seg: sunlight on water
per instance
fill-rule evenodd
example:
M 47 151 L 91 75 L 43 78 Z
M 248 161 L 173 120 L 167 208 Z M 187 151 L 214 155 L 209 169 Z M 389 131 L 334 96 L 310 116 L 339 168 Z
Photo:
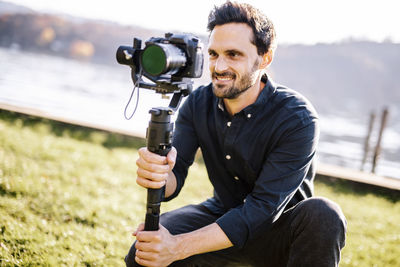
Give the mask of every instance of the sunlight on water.
M 128 121 L 124 118 L 124 109 L 128 101 L 133 86 L 130 76 L 130 69 L 116 64 L 116 67 L 80 62 L 62 58 L 23 52 L 0 49 L 0 57 L 3 61 L 0 68 L 0 101 L 6 103 L 24 107 L 37 109 L 57 117 L 61 117 L 81 122 L 87 122 L 102 126 L 115 128 L 130 132 L 135 135 L 144 136 L 149 117 L 148 110 L 154 106 L 165 106 L 169 103 L 154 92 L 140 89 L 140 102 L 132 120 Z M 134 98 L 128 110 L 132 112 L 136 102 Z M 15 57 L 23 56 L 23 61 L 14 62 Z

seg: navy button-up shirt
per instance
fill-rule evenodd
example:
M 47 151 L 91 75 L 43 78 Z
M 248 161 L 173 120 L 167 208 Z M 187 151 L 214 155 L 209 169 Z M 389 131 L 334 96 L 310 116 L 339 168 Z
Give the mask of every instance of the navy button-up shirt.
M 191 93 L 181 108 L 176 123 L 173 145 L 177 150 L 177 160 L 173 171 L 177 179 L 177 189 L 167 200 L 174 198 L 182 188 L 190 166 L 193 162 L 196 151 L 200 146 L 210 180 L 214 188 L 214 197 L 202 203 L 209 209 L 220 216 L 217 223 L 236 247 L 243 247 L 245 243 L 270 227 L 285 209 L 312 195 L 315 170 L 312 166 L 319 135 L 317 115 L 310 103 L 301 95 L 290 89 L 275 84 L 264 75 L 263 80 L 266 84 L 255 102 L 232 117 L 224 108 L 223 101 L 215 96 L 212 91 L 212 85 L 201 87 Z

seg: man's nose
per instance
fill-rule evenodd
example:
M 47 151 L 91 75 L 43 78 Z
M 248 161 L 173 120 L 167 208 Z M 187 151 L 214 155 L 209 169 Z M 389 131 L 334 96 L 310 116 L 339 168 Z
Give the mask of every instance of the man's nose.
M 219 57 L 215 62 L 215 67 L 214 65 L 215 72 L 221 73 L 227 70 L 228 69 L 228 65 L 226 61 L 223 57 Z

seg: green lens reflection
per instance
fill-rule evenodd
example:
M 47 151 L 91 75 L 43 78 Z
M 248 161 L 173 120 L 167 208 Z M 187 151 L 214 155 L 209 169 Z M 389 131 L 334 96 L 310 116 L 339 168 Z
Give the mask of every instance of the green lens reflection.
M 160 47 L 155 45 L 151 45 L 144 50 L 142 56 L 142 66 L 144 70 L 144 71 L 153 76 L 157 76 L 163 73 L 165 69 L 166 65 L 166 56 L 163 49 Z

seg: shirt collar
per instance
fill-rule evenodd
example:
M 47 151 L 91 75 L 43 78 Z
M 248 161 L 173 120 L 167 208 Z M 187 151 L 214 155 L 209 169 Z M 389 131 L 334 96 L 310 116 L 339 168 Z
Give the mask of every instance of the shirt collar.
M 217 98 L 218 100 L 217 104 L 219 109 L 223 111 L 225 111 L 224 103 L 223 102 L 223 98 Z

